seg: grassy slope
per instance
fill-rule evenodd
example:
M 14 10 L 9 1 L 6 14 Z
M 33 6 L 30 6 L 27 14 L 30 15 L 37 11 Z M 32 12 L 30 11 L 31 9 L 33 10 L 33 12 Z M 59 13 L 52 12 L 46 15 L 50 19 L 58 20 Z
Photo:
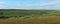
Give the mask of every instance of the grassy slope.
M 40 14 L 33 14 L 34 17 L 39 17 L 37 18 L 18 18 L 16 19 L 17 18 L 5 19 L 0 19 L 0 24 L 60 24 L 60 16 L 58 16 L 56 15 L 59 14 L 60 15 L 60 10 L 59 12 L 57 11 L 58 12 L 54 11 L 49 11 L 48 13 L 50 14 L 43 14 L 43 17 L 40 17 Z M 7 16 L 20 16 L 20 13 L 25 11 L 4 11 L 4 15 Z M 32 11 L 27 11 L 30 12 Z M 36 10 L 35 12 L 37 12 Z M 34 12 L 34 11 L 33 10 L 33 12 Z M 28 16 L 29 16 L 29 15 L 28 14 Z M 49 16 L 49 17 L 48 18 L 48 16 Z
M 60 16 L 51 16 L 53 17 L 49 16 L 51 17 L 46 17 L 34 18 L 17 18 L 5 19 L 0 19 L 0 24 L 60 24 Z
M 21 11 L 4 11 L 4 15 L 7 16 L 31 16 L 38 17 L 42 15 L 40 14 L 38 14 L 40 12 L 43 10 L 26 10 L 28 11 L 24 10 L 26 11 L 23 10 Z M 49 9 L 48 14 L 43 14 L 42 16 L 56 16 L 60 16 L 60 10 L 59 12 L 57 11 L 50 11 Z M 37 13 L 37 14 L 32 14 L 34 13 Z

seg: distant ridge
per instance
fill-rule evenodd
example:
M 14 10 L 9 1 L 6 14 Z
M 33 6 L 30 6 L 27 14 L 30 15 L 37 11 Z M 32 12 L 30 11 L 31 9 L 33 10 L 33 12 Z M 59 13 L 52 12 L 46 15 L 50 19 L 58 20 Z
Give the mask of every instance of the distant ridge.
M 0 9 L 1 10 L 6 11 L 4 10 L 10 11 L 8 10 L 12 11 L 13 10 L 14 11 L 19 10 L 17 11 L 22 10 L 28 10 L 26 9 Z M 28 9 L 31 10 L 35 10 L 33 9 Z

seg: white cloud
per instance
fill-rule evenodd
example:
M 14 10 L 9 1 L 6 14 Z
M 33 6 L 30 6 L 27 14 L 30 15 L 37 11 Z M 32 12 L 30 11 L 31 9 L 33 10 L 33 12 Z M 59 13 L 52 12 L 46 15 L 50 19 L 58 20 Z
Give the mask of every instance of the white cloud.
M 58 10 L 59 9 L 60 11 L 60 0 L 55 0 L 53 1 L 41 4 L 40 5 L 41 8 L 46 9 L 51 9 Z
M 10 7 L 13 5 L 9 6 L 4 2 L 0 2 L 0 8 L 7 9 L 57 9 L 55 10 L 60 9 L 60 0 L 50 0 L 47 2 L 43 3 L 39 4 L 41 3 L 37 3 L 27 4 L 17 4 L 16 6 Z M 6 5 L 7 5 L 7 6 L 6 7 Z
M 9 7 L 6 5 L 8 4 L 4 2 L 0 2 L 0 9 L 3 9 Z
M 60 0 L 52 0 L 54 1 L 50 1 L 45 3 L 39 4 L 41 3 L 35 4 L 37 3 L 31 4 L 17 4 L 16 9 L 59 9 L 60 7 Z
M 36 9 L 41 6 L 40 5 L 40 4 L 33 3 L 35 4 L 17 4 L 16 8 L 19 9 Z
M 52 5 L 56 4 L 60 4 L 60 1 L 51 1 L 53 2 L 49 2 L 41 4 L 39 5 L 41 6 Z

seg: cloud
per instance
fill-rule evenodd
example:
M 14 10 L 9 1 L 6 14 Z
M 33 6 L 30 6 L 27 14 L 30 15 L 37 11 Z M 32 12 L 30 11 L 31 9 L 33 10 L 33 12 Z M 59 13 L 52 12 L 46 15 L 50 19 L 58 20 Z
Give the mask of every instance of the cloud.
M 14 6 L 10 5 L 12 6 L 6 5 L 8 4 L 4 2 L 0 2 L 0 8 L 5 9 L 47 9 L 54 10 L 52 9 L 57 10 L 59 9 L 60 11 L 60 0 L 49 0 L 49 1 L 42 3 L 37 3 L 25 4 L 17 4 Z
M 55 1 L 51 1 L 46 3 L 40 4 L 40 7 L 44 9 L 49 9 L 60 10 L 60 0 L 53 0 Z
M 0 9 L 4 9 L 8 7 L 7 3 L 5 2 L 0 2 Z
M 19 8 L 22 9 L 36 9 L 41 5 L 39 4 L 33 3 L 35 4 L 17 4 L 16 8 L 19 9 Z
M 41 4 L 39 5 L 41 6 L 52 5 L 56 4 L 60 4 L 60 1 L 51 1 L 53 2 L 49 2 Z
M 16 9 L 52 9 L 56 10 L 60 9 L 60 0 L 55 0 L 51 1 L 45 3 L 41 3 L 43 4 L 38 3 L 26 4 L 18 4 L 16 5 Z
M 4 2 L 0 2 L 0 5 L 4 5 L 6 3 Z

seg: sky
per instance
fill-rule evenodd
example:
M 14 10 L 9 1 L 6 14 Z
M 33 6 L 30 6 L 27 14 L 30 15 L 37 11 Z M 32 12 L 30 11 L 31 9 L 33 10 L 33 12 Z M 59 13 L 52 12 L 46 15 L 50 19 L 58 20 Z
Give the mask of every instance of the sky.
M 31 9 L 35 9 L 40 10 L 40 9 L 53 10 L 60 10 L 60 0 L 0 0 L 0 9 L 29 9 L 27 10 Z

